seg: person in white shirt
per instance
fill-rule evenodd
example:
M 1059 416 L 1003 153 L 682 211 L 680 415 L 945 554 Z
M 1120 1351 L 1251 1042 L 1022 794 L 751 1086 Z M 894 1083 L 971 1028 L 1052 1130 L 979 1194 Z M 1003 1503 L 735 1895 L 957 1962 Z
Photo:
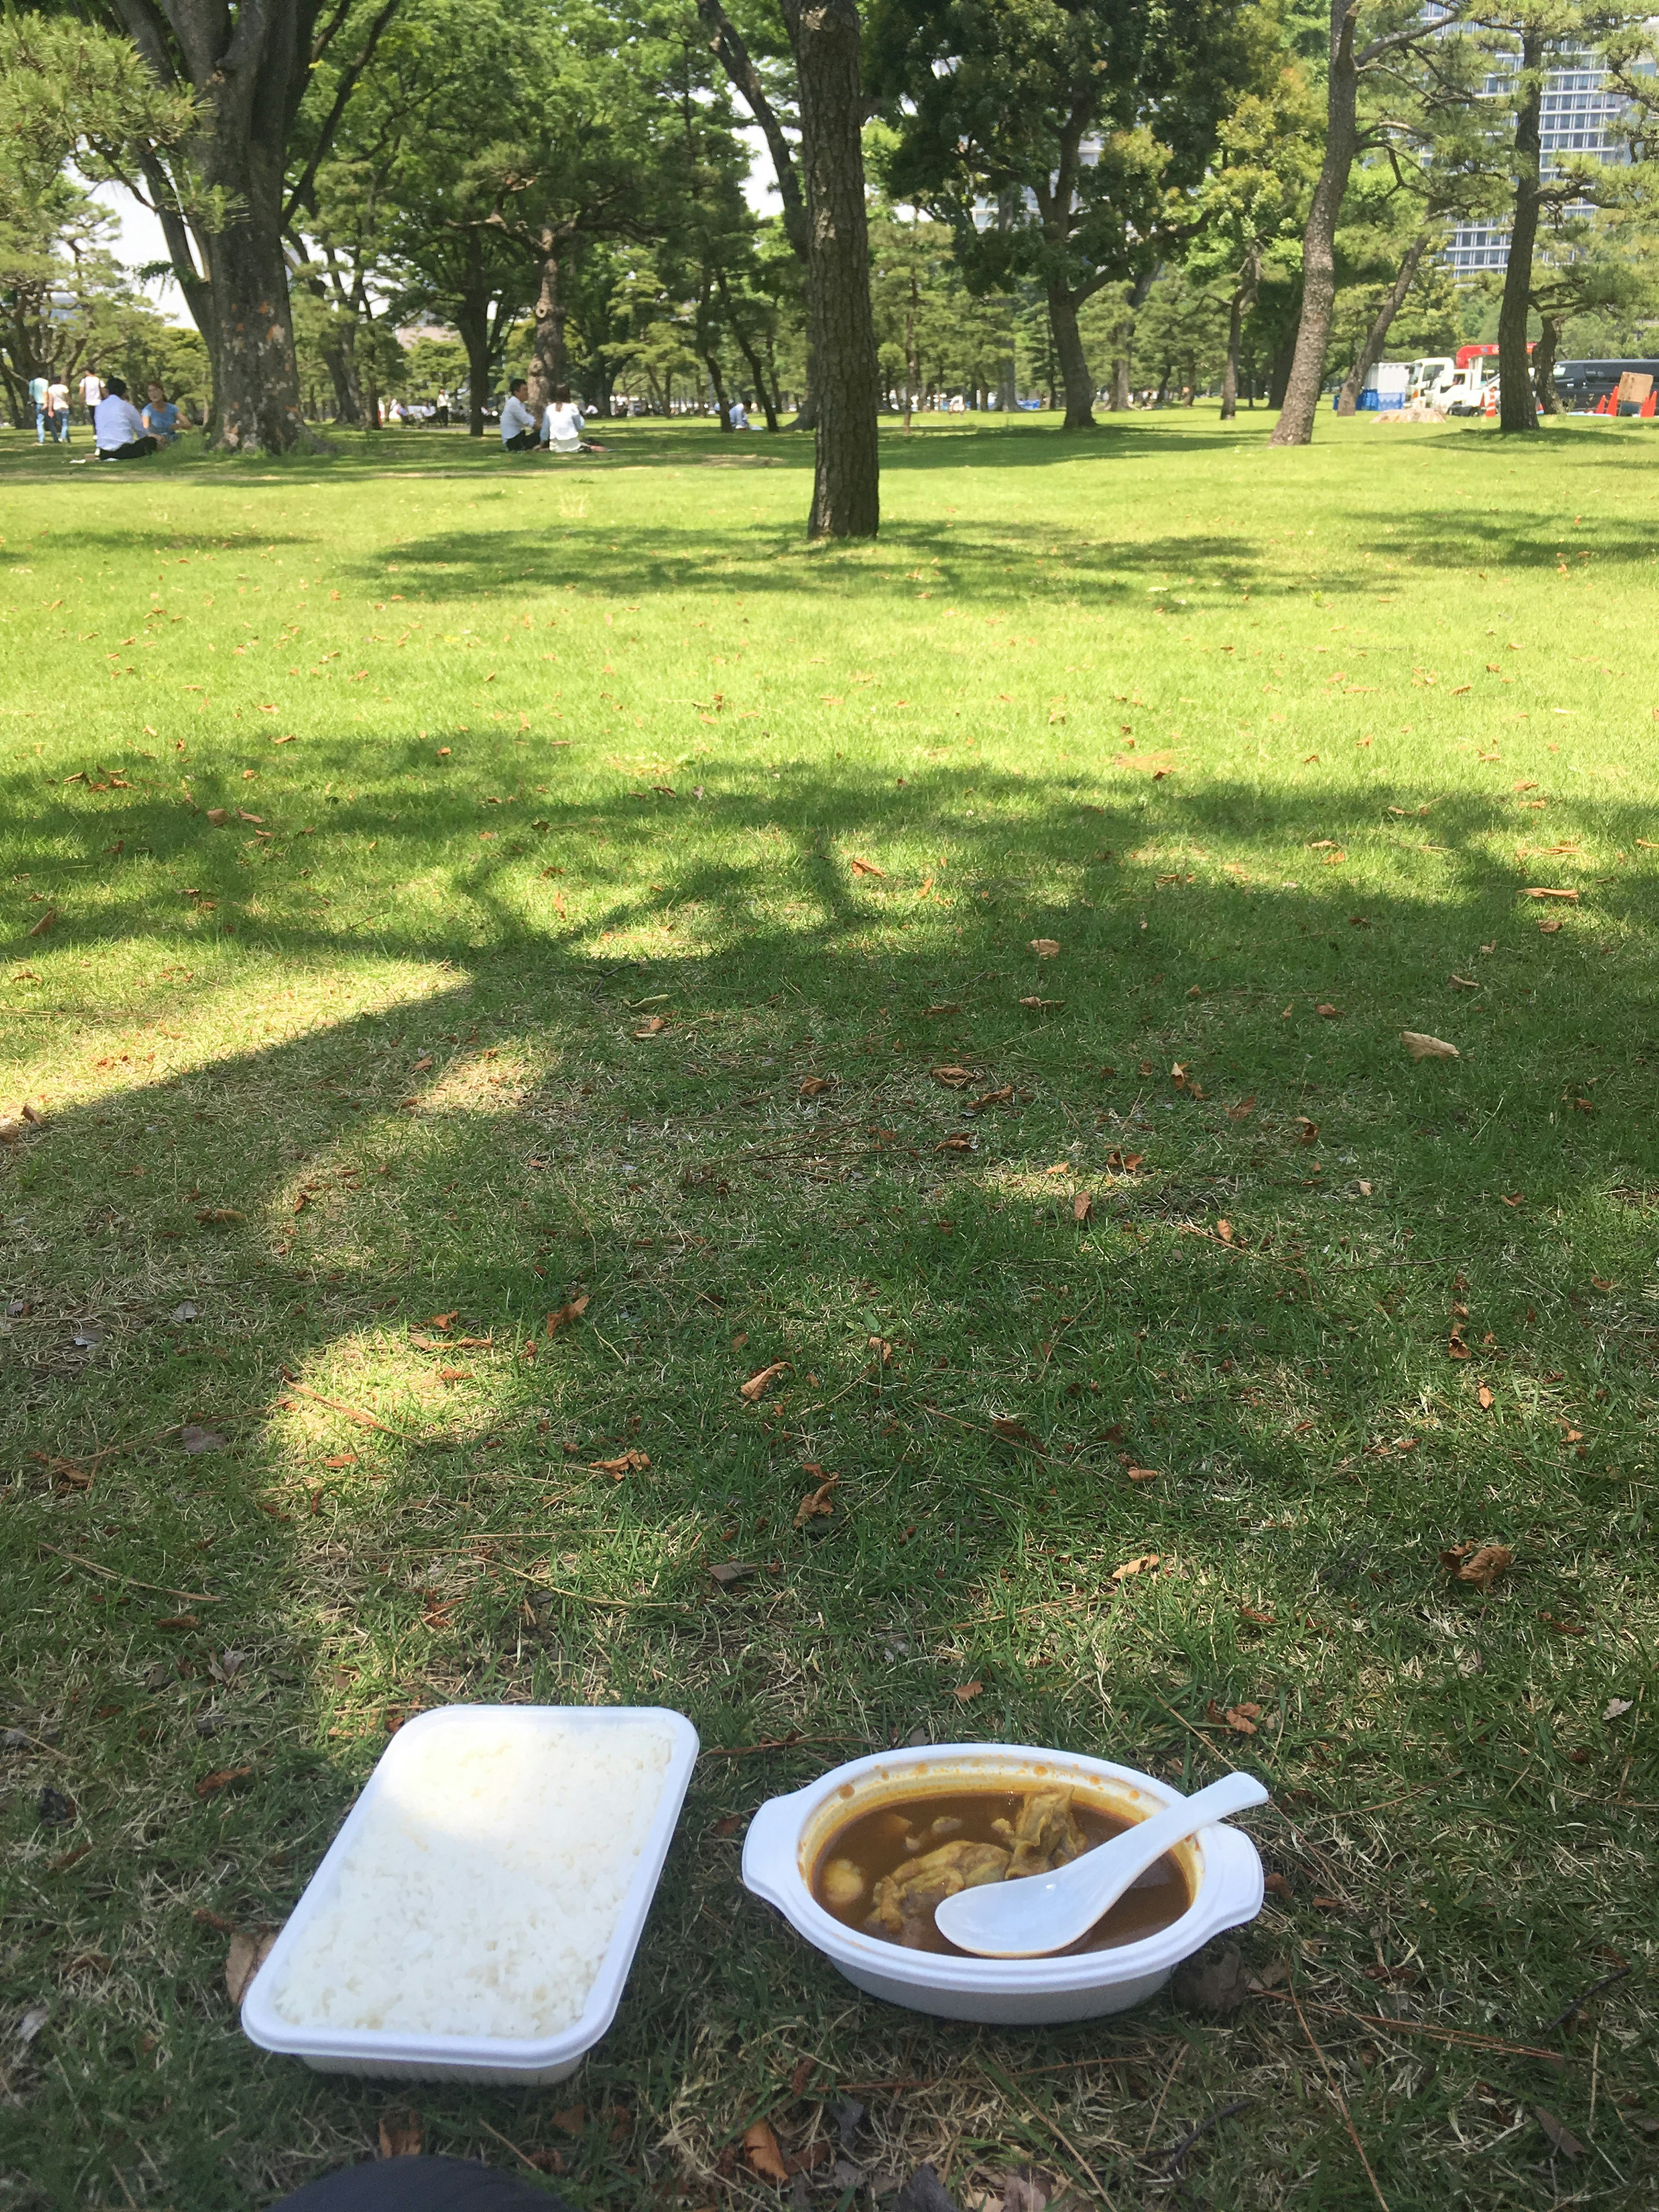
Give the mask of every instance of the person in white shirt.
M 501 436 L 504 451 L 516 453 L 534 452 L 538 441 L 537 423 L 525 403 L 526 386 L 524 379 L 512 380 L 500 416 Z
M 732 431 L 746 431 L 750 428 L 745 404 L 739 397 L 732 402 L 728 410 L 728 419 Z
M 581 410 L 573 400 L 569 386 L 562 383 L 555 386 L 552 399 L 544 413 L 543 436 L 551 453 L 564 455 L 605 451 L 604 446 L 583 438 L 586 423 Z
M 87 371 L 81 379 L 81 396 L 89 422 L 93 419 L 97 407 L 105 395 L 105 385 L 96 372 Z
M 147 432 L 142 417 L 129 398 L 125 383 L 117 376 L 109 380 L 107 396 L 99 401 L 93 414 L 98 460 L 126 460 L 151 456 L 158 450 L 157 439 Z
M 66 445 L 70 443 L 70 393 L 68 386 L 60 379 L 54 379 L 48 386 L 49 428 L 52 430 L 57 441 Z

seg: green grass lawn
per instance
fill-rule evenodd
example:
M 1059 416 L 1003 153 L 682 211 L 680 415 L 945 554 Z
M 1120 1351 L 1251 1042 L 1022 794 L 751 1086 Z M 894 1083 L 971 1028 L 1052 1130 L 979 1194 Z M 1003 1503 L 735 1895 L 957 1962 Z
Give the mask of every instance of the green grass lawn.
M 707 1747 L 620 2017 L 576 2082 L 544 2095 L 419 2087 L 426 2146 L 544 2172 L 581 2209 L 776 2203 L 738 2148 L 756 2118 L 805 2153 L 848 2089 L 870 2108 L 853 2160 L 877 2185 L 932 2157 L 965 2208 L 1029 2167 L 1077 2204 L 1168 2204 L 1168 2156 L 1194 2128 L 1183 2204 L 1349 2209 L 1389 2210 L 1654 2203 L 1656 1446 L 1659 434 L 1644 424 L 1571 423 L 1511 445 L 1485 426 L 1336 425 L 1292 453 L 1203 412 L 1121 419 L 1084 441 L 1030 420 L 885 435 L 884 534 L 874 547 L 806 550 L 805 441 L 621 424 L 603 461 L 516 463 L 442 433 L 354 441 L 334 462 L 79 469 L 14 435 L 0 455 L 4 1113 L 36 1112 L 0 1156 L 5 1497 L 0 2206 L 240 2212 L 371 2149 L 392 2091 L 264 2057 L 240 2039 L 222 1976 L 230 1936 L 281 1921 L 400 1717 L 447 1700 L 660 1701 L 688 1711 Z M 738 1885 L 743 1821 L 760 1802 L 864 1749 L 966 1735 L 1094 1750 L 1195 1784 L 1246 1763 L 1276 1794 L 1249 1823 L 1279 1881 L 1241 1946 L 1250 1993 L 1222 2019 L 1160 1999 L 1115 2021 L 1043 2033 L 974 2032 L 864 2001 Z M 1460 1544 L 1513 1554 L 1489 1589 L 1448 1571 Z M 823 2165 L 795 2201 L 865 2208 Z M 1411 1059 L 1402 1029 L 1450 1041 L 1461 1057 Z

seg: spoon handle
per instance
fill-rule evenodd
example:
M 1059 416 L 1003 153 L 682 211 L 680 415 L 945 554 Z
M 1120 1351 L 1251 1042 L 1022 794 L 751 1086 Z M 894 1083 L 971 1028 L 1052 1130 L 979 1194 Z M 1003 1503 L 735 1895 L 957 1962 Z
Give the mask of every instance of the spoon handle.
M 1255 1776 L 1236 1771 L 1109 1840 L 1117 1879 L 1114 1893 L 1118 1895 L 1170 1849 L 1205 1826 L 1267 1801 L 1270 1793 Z

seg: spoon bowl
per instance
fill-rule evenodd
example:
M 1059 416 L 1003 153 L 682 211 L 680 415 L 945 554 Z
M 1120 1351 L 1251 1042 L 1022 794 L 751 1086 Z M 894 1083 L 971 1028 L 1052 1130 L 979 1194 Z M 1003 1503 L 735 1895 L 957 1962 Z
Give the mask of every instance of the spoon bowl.
M 1236 1772 L 1143 1820 L 1051 1873 L 985 1884 L 947 1897 L 934 1910 L 938 1931 L 962 1950 L 992 1958 L 1037 1958 L 1065 1949 L 1088 1933 L 1138 1877 L 1176 1844 L 1218 1820 L 1268 1800 L 1269 1791 L 1253 1776 Z

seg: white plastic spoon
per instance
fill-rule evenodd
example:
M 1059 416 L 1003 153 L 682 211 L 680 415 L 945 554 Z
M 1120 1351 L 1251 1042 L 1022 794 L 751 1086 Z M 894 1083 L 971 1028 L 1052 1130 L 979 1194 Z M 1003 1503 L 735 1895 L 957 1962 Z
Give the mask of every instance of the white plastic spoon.
M 960 1948 L 986 1957 L 1041 1957 L 1062 1950 L 1087 1933 L 1138 1877 L 1173 1846 L 1215 1820 L 1268 1800 L 1268 1791 L 1254 1776 L 1236 1772 L 1131 1827 L 1050 1874 L 989 1883 L 955 1893 L 939 1902 L 933 1915 L 939 1932 Z

